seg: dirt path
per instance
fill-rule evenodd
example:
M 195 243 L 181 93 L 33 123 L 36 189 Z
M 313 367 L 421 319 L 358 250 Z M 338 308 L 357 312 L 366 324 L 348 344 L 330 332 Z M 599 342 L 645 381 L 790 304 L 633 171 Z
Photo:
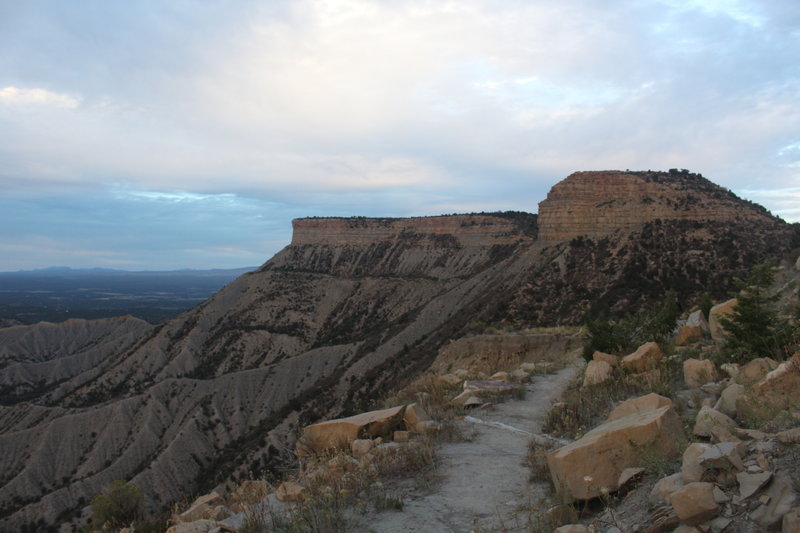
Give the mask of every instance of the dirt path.
M 502 531 L 526 531 L 527 509 L 534 508 L 546 489 L 546 483 L 529 483 L 526 456 L 531 433 L 538 433 L 548 408 L 579 370 L 579 362 L 554 374 L 537 376 L 527 386 L 526 399 L 509 401 L 487 409 L 476 410 L 462 423 L 475 429 L 475 438 L 467 442 L 447 443 L 439 448 L 441 463 L 439 473 L 442 479 L 431 489 L 431 493 L 406 496 L 402 512 L 384 512 L 370 518 L 367 528 L 375 533 L 397 533 L 414 532 L 437 533 L 456 533 Z

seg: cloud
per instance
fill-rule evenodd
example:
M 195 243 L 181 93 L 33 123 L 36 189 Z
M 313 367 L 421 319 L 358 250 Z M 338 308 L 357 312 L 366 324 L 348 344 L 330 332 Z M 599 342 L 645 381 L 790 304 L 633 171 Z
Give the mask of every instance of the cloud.
M 39 88 L 25 89 L 10 86 L 0 89 L 0 102 L 8 105 L 19 106 L 42 106 L 69 109 L 73 109 L 78 107 L 81 101 L 77 98 L 66 94 L 60 94 Z

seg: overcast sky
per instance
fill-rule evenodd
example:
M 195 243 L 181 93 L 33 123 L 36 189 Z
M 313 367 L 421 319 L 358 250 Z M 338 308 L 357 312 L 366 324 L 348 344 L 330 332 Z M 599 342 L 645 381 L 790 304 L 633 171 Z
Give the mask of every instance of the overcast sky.
M 0 0 L 0 271 L 57 265 L 135 269 L 207 268 L 259 265 L 289 242 L 291 218 L 314 215 L 405 216 L 493 210 L 534 211 L 552 185 L 575 170 L 688 168 L 766 207 L 788 221 L 800 221 L 800 2 L 796 0 L 540 0 L 374 1 L 348 0 L 248 1 Z

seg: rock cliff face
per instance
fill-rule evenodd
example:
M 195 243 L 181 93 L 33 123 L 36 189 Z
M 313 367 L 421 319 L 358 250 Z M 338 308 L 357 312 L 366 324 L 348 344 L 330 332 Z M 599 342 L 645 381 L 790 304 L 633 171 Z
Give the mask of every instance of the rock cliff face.
M 540 238 L 549 241 L 564 241 L 578 237 L 601 238 L 615 233 L 628 234 L 657 219 L 747 224 L 754 223 L 774 224 L 775 220 L 762 208 L 744 202 L 728 191 L 695 174 L 684 171 L 673 171 L 669 173 L 643 172 L 602 171 L 598 172 L 576 172 L 553 187 L 544 201 L 539 204 L 539 218 Z
M 392 219 L 304 219 L 295 221 L 293 242 L 255 272 L 246 274 L 197 307 L 159 326 L 128 327 L 115 345 L 108 336 L 108 326 L 70 325 L 61 345 L 50 324 L 1 333 L 4 366 L 0 374 L 0 530 L 45 530 L 52 524 L 71 521 L 107 483 L 120 478 L 131 480 L 142 489 L 152 510 L 166 506 L 185 494 L 205 489 L 225 480 L 271 469 L 290 456 L 297 425 L 359 412 L 373 399 L 432 363 L 442 345 L 463 335 L 474 321 L 523 325 L 578 324 L 597 301 L 624 312 L 647 306 L 676 284 L 686 299 L 706 290 L 725 292 L 730 275 L 740 275 L 764 256 L 784 252 L 791 229 L 761 210 L 693 177 L 612 173 L 616 187 L 608 190 L 595 175 L 573 175 L 556 187 L 544 204 L 539 229 L 534 215 L 515 213 Z M 640 212 L 646 195 L 662 206 L 674 205 L 677 192 L 693 199 L 684 207 Z M 626 216 L 602 223 L 589 204 L 606 214 L 605 200 Z M 70 360 L 68 371 L 58 362 Z M 708 221 L 707 208 L 717 217 Z

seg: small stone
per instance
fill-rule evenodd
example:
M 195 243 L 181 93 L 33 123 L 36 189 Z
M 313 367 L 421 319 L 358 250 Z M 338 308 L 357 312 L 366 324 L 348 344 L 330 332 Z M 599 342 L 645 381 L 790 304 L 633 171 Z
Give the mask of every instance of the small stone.
M 366 455 L 375 447 L 375 442 L 371 439 L 355 439 L 351 444 L 351 452 L 355 458 L 360 458 Z
M 684 482 L 681 473 L 676 473 L 665 477 L 656 482 L 651 491 L 649 498 L 650 503 L 654 506 L 661 505 L 665 503 L 669 504 L 669 499 L 672 493 L 684 486 Z
M 631 467 L 623 470 L 620 476 L 617 484 L 620 488 L 635 479 L 641 476 L 645 471 L 645 469 L 640 467 Z
M 697 416 L 695 425 L 693 431 L 695 435 L 706 437 L 715 437 L 718 441 L 732 437 L 729 433 L 737 427 L 735 422 L 729 417 L 724 414 L 709 407 L 703 406 Z
M 521 364 L 519 368 L 524 371 L 530 374 L 534 374 L 537 370 L 537 366 L 535 363 L 529 362 L 525 362 Z
M 489 380 L 494 381 L 498 381 L 509 382 L 510 380 L 510 375 L 509 373 L 504 371 L 499 371 L 501 372 L 497 372 L 491 376 L 490 376 Z

